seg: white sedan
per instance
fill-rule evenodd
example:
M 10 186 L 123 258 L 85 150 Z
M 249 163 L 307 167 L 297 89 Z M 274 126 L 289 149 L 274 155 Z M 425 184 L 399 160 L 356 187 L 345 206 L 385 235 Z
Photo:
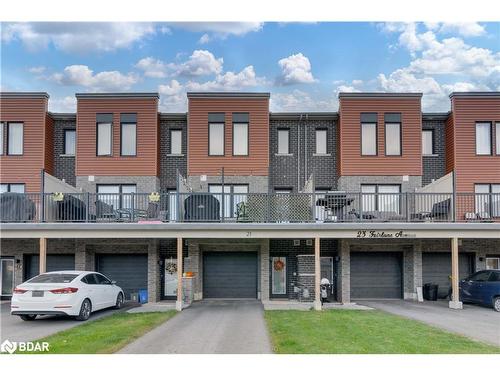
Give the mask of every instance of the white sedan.
M 11 303 L 11 315 L 19 315 L 21 319 L 26 321 L 35 319 L 37 315 L 61 315 L 74 316 L 78 320 L 87 320 L 92 312 L 110 307 L 121 308 L 124 301 L 124 294 L 122 289 L 103 275 L 97 272 L 79 271 L 56 271 L 41 274 L 21 284 L 14 288 Z

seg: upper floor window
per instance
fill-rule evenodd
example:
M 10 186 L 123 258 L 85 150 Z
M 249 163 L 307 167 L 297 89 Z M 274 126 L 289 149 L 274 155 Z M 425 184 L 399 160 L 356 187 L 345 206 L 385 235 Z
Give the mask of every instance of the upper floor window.
M 5 124 L 2 122 L 0 122 L 0 155 L 3 155 L 4 151 L 3 152 L 4 146 L 4 128 Z
M 491 123 L 487 122 L 477 122 L 476 125 L 476 155 L 492 155 L 492 146 L 491 127 Z
M 233 155 L 238 156 L 249 156 L 249 118 L 248 113 L 233 113 Z
M 361 185 L 362 199 L 362 208 L 364 212 L 369 211 L 376 211 L 400 213 L 401 207 L 400 195 L 401 191 L 401 185 Z
M 496 140 L 496 155 L 500 155 L 500 122 L 498 122 L 495 124 L 496 130 L 495 128 Z
M 278 154 L 289 154 L 289 129 L 278 129 Z
M 475 184 L 475 210 L 477 214 L 484 218 L 491 217 L 500 217 L 500 184 Z
M 72 129 L 68 129 L 64 130 L 64 154 L 67 155 L 75 155 L 76 147 L 76 131 Z
M 209 156 L 224 156 L 225 124 L 224 113 L 213 113 L 208 115 L 209 125 Z
M 112 156 L 112 126 L 113 118 L 112 114 L 97 114 L 97 156 Z
M 183 154 L 182 153 L 182 130 L 176 129 L 172 129 L 170 132 L 170 154 L 177 155 Z
M 430 155 L 434 154 L 434 131 L 432 130 L 422 130 L 422 151 L 423 155 Z
M 12 183 L 2 183 L 4 184 L 0 184 L 0 193 L 12 192 L 13 193 L 25 193 L 25 186 L 24 184 Z
M 121 156 L 136 156 L 136 140 L 137 136 L 136 132 L 137 124 L 137 118 L 136 114 L 120 114 L 121 134 Z
M 361 113 L 361 155 L 366 156 L 373 156 L 377 155 L 377 113 Z
M 132 193 L 136 193 L 136 185 L 130 184 L 119 184 L 113 185 L 99 184 L 97 187 L 98 201 L 100 202 L 98 205 L 98 216 L 102 217 L 105 214 L 117 214 L 113 210 L 122 209 L 127 209 L 132 208 Z
M 323 154 L 323 155 L 328 153 L 327 146 L 327 137 L 328 133 L 327 129 L 316 129 L 315 134 L 316 140 L 315 138 L 316 144 L 316 149 L 315 153 L 318 154 Z
M 23 123 L 12 123 L 8 123 L 7 128 L 8 137 L 7 148 L 7 155 L 23 155 Z
M 401 146 L 402 142 L 401 135 L 401 115 L 398 113 L 386 113 L 384 117 L 385 117 L 385 154 L 389 156 L 400 156 L 402 153 Z

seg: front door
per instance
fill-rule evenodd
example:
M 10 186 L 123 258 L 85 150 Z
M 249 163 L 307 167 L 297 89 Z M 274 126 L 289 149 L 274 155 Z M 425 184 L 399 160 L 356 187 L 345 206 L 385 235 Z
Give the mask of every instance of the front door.
M 287 257 L 272 257 L 271 262 L 271 294 L 278 297 L 281 296 L 285 297 L 287 293 Z
M 14 287 L 14 259 L 5 258 L 0 260 L 0 296 L 12 296 L 12 291 Z
M 177 279 L 178 275 L 177 270 L 177 259 L 169 258 L 171 259 L 165 259 L 164 266 L 164 297 L 175 297 L 177 294 L 177 284 L 178 286 Z

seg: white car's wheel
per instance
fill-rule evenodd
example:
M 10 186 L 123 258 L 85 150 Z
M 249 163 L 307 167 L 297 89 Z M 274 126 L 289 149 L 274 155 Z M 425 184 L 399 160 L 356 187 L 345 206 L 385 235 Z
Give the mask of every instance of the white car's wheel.
M 82 303 L 79 315 L 77 317 L 76 315 L 76 320 L 83 321 L 87 321 L 90 316 L 92 310 L 92 306 L 90 301 L 89 299 L 85 299 Z
M 24 321 L 30 321 L 35 320 L 35 319 L 37 315 L 35 314 L 26 314 L 24 315 L 20 315 L 20 318 Z
M 495 311 L 500 312 L 500 297 L 495 297 L 493 301 L 493 307 Z
M 123 306 L 124 298 L 123 293 L 120 292 L 117 297 L 115 306 L 113 307 L 117 310 L 122 308 Z

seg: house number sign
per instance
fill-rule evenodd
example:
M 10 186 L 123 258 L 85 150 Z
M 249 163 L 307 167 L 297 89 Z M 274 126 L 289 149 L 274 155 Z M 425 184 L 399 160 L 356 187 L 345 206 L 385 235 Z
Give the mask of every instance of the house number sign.
M 357 230 L 356 238 L 403 238 L 416 237 L 414 236 L 416 235 L 407 233 L 401 230 L 399 231 L 389 231 L 367 230 L 359 230 L 358 232 Z

